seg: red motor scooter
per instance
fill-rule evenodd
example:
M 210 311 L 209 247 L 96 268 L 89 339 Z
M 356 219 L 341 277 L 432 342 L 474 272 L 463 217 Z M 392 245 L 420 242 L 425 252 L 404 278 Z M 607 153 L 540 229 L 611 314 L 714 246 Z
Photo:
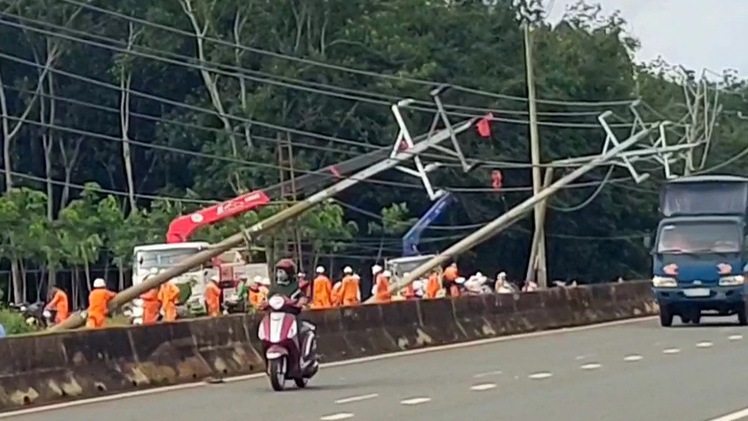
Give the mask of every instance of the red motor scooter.
M 284 390 L 286 380 L 293 380 L 298 388 L 305 388 L 309 379 L 315 375 L 319 368 L 316 356 L 316 329 L 312 324 L 298 320 L 297 316 L 301 310 L 293 301 L 281 295 L 272 295 L 267 302 L 268 312 L 261 321 L 258 331 L 258 336 L 261 342 L 267 372 L 272 388 L 276 391 Z

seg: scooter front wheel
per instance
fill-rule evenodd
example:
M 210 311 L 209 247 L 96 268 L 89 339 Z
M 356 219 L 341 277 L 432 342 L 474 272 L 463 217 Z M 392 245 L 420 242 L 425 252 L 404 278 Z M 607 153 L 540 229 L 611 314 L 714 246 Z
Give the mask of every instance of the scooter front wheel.
M 274 391 L 283 391 L 285 387 L 285 357 L 279 357 L 281 358 L 273 359 L 268 361 L 268 375 L 270 379 L 271 385 Z

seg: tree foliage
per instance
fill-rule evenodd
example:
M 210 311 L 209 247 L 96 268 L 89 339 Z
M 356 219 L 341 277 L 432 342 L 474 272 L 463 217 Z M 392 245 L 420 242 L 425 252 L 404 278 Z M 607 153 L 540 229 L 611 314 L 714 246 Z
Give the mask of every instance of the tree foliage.
M 298 175 L 390 144 L 398 129 L 388 107 L 393 100 L 409 97 L 427 101 L 430 84 L 412 80 L 442 81 L 477 88 L 494 96 L 459 89 L 446 97 L 455 120 L 480 110 L 494 110 L 491 140 L 468 134 L 460 140 L 466 155 L 495 162 L 527 162 L 529 153 L 522 23 L 532 27 L 538 97 L 557 101 L 539 103 L 542 161 L 599 153 L 604 138 L 595 118 L 607 109 L 626 116 L 629 108 L 611 102 L 640 96 L 652 109 L 643 116 L 649 121 L 664 116 L 676 122 L 684 112 L 683 89 L 666 63 L 636 64 L 631 60 L 639 42 L 625 31 L 622 17 L 601 15 L 600 8 L 579 3 L 557 26 L 542 21 L 537 2 L 317 0 L 269 2 L 229 0 L 179 0 L 167 2 L 97 1 L 0 0 L 0 8 L 7 16 L 0 28 L 0 77 L 2 81 L 5 194 L 0 200 L 0 258 L 45 271 L 77 269 L 89 280 L 91 268 L 112 265 L 123 272 L 130 264 L 133 245 L 163 242 L 168 222 L 213 200 L 272 185 L 281 179 L 276 147 L 281 140 L 294 143 L 294 156 L 289 163 Z M 656 217 L 656 187 L 661 175 L 639 186 L 624 182 L 609 185 L 588 205 L 575 212 L 550 211 L 547 228 L 550 273 L 554 276 L 597 280 L 640 275 L 648 271 L 647 255 L 637 237 L 653 227 Z M 407 187 L 383 183 L 361 183 L 341 198 L 365 213 L 330 203 L 296 221 L 300 237 L 312 259 L 332 254 L 372 256 L 365 244 L 394 244 L 430 203 L 414 179 L 398 173 L 386 176 L 388 182 L 411 184 Z M 525 167 L 495 164 L 466 173 L 451 165 L 433 172 L 433 184 L 453 190 L 461 202 L 447 213 L 446 224 L 465 225 L 488 221 L 526 198 L 531 172 Z M 462 264 L 485 271 L 503 269 L 517 277 L 523 275 L 532 234 L 527 220 L 472 253 Z M 741 134 L 747 123 L 734 115 L 745 108 L 743 81 L 731 73 L 714 83 L 724 92 L 724 111 L 712 136 L 716 141 L 709 165 L 736 155 L 745 147 Z M 194 239 L 215 241 L 279 209 L 273 205 L 198 232 Z M 596 187 L 568 189 L 551 202 L 556 209 L 583 202 Z M 429 230 L 434 250 L 447 246 L 455 234 Z M 427 132 L 432 115 L 422 112 L 408 117 L 412 127 Z M 498 167 L 504 174 L 504 192 L 491 192 L 490 173 Z M 288 237 L 291 223 L 272 236 Z M 603 177 L 595 174 L 583 180 L 593 184 Z M 741 173 L 739 164 L 721 170 Z M 400 247 L 392 245 L 386 253 L 397 254 Z

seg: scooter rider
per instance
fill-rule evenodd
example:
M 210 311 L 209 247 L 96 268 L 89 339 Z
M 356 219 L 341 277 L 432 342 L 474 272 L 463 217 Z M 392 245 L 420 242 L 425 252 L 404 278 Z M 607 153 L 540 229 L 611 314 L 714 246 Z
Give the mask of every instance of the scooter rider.
M 302 310 L 308 303 L 309 299 L 304 293 L 305 285 L 300 285 L 296 275 L 297 272 L 295 263 L 290 259 L 281 259 L 275 266 L 275 282 L 269 287 L 268 298 L 274 295 L 281 295 L 287 297 L 296 304 L 286 310 L 296 316 L 298 325 L 301 327 L 299 332 L 301 343 L 305 342 L 306 334 L 315 329 L 315 326 L 311 323 L 303 320 L 300 315 Z M 316 355 L 316 350 L 313 349 L 310 356 L 316 364 L 317 360 Z M 264 302 L 263 309 L 267 307 L 267 302 Z

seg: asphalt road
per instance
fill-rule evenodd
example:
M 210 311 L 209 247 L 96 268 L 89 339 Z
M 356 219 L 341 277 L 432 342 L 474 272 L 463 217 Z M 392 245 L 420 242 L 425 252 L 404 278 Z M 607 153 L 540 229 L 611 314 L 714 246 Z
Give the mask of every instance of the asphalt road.
M 331 421 L 346 419 L 368 421 L 395 420 L 422 421 L 487 420 L 615 420 L 707 421 L 748 407 L 748 329 L 708 319 L 705 326 L 678 326 L 664 330 L 652 319 L 633 323 L 515 339 L 496 343 L 399 357 L 344 366 L 323 368 L 307 390 L 273 393 L 264 378 L 233 382 L 96 403 L 10 418 L 19 421 L 39 421 L 53 419 L 84 421 L 118 420 L 123 421 L 161 420 L 194 421 L 214 420 Z

